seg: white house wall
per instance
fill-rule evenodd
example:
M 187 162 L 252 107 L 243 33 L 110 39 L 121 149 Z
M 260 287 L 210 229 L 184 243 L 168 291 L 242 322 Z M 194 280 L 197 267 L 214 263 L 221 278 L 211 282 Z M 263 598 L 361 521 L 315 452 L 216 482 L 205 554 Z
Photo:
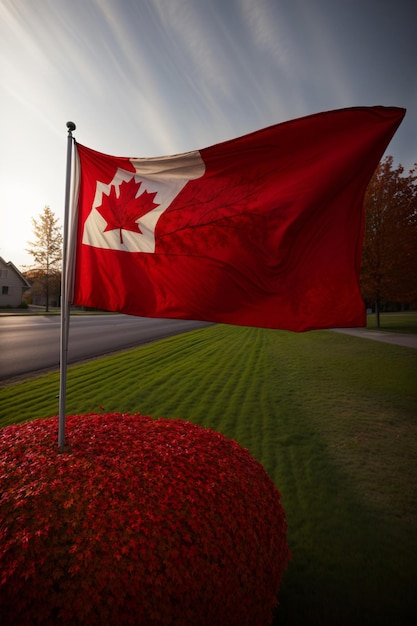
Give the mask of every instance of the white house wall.
M 0 307 L 16 307 L 21 304 L 23 292 L 28 288 L 28 284 L 19 272 L 13 265 L 12 263 L 6 263 L 0 256 Z

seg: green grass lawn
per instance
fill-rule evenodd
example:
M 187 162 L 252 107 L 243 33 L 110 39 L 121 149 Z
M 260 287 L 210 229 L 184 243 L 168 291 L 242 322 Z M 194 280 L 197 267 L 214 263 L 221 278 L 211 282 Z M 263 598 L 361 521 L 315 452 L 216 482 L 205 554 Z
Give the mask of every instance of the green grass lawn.
M 210 427 L 235 439 L 261 461 L 282 494 L 288 522 L 288 536 L 293 558 L 282 584 L 277 622 L 284 625 L 357 626 L 412 626 L 417 616 L 417 483 L 415 477 L 417 454 L 417 350 L 325 331 L 298 334 L 280 331 L 219 325 L 212 326 L 109 357 L 69 368 L 67 384 L 67 414 L 107 411 L 140 412 L 151 416 L 178 417 Z M 51 374 L 0 389 L 0 425 L 58 414 L 59 374 Z
M 385 313 L 380 314 L 380 326 L 379 330 L 383 331 L 416 334 L 417 332 L 417 312 L 413 311 L 407 312 Z M 367 315 L 367 327 L 371 329 L 376 329 L 376 321 L 375 314 Z

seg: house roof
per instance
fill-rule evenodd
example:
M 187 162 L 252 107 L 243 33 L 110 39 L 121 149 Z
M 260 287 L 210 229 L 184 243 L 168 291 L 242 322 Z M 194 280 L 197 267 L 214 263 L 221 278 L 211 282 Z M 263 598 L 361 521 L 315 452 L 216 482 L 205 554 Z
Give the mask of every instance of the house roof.
M 15 272 L 22 281 L 25 284 L 23 285 L 29 288 L 31 286 L 29 282 L 23 275 L 15 265 L 10 261 L 6 262 L 0 255 L 0 263 L 1 263 L 8 268 Z

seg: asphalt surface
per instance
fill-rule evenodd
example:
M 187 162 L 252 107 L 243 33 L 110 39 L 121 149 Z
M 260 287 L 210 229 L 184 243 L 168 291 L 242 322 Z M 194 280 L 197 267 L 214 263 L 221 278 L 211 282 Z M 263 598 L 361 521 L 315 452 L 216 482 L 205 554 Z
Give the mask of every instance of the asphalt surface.
M 181 320 L 143 318 L 114 314 L 116 315 L 73 315 L 70 319 L 67 364 L 73 364 L 134 347 L 209 325 L 204 322 Z M 0 320 L 0 383 L 11 382 L 18 378 L 37 373 L 59 369 L 60 359 L 60 315 L 1 315 Z

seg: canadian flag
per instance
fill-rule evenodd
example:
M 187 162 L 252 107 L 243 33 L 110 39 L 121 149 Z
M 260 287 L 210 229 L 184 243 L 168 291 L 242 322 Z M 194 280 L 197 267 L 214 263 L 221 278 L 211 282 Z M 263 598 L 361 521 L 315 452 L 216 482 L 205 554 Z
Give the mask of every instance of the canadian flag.
M 145 159 L 109 156 L 76 144 L 80 170 L 76 224 L 73 304 L 150 317 L 165 317 L 200 320 L 301 331 L 322 328 L 365 325 L 365 311 L 359 288 L 359 275 L 364 220 L 363 199 L 368 182 L 405 113 L 404 109 L 392 107 L 356 107 L 316 114 L 274 126 L 198 151 L 166 157 Z

